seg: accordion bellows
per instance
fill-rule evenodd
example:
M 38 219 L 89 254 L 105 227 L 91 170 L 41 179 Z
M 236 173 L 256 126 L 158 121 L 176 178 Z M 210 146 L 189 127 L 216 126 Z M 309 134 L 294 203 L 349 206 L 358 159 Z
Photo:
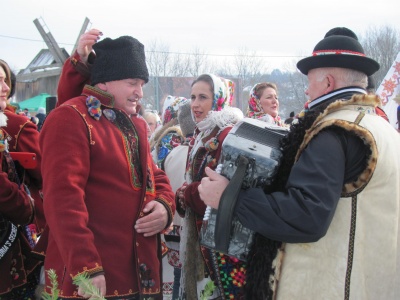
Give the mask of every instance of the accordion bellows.
M 277 172 L 282 154 L 280 150 L 280 140 L 287 134 L 287 129 L 255 119 L 245 118 L 234 126 L 225 139 L 222 145 L 222 153 L 220 161 L 220 173 L 229 179 L 230 181 L 222 196 L 218 210 L 207 208 L 200 233 L 200 240 L 202 245 L 206 247 L 237 258 L 241 260 L 245 261 L 252 241 L 254 232 L 243 226 L 234 214 L 234 210 L 238 194 L 241 188 L 259 187 L 264 188 L 272 183 Z

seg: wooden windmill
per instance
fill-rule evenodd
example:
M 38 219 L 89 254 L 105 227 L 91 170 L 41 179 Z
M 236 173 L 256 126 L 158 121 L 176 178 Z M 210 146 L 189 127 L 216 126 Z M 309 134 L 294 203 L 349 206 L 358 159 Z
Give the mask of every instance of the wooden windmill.
M 33 21 L 48 48 L 46 49 L 42 49 L 25 69 L 21 70 L 17 75 L 17 84 L 15 96 L 18 102 L 35 96 L 41 93 L 56 94 L 58 81 L 61 73 L 63 64 L 68 58 L 70 56 L 66 50 L 60 47 L 51 33 L 43 19 L 44 18 L 38 18 Z M 87 18 L 85 18 L 74 47 L 73 52 L 76 48 L 80 37 L 88 28 L 91 21 Z

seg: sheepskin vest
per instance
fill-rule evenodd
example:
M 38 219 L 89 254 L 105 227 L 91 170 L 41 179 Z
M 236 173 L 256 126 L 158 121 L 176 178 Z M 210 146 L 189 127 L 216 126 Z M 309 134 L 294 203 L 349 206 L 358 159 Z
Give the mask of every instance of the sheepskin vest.
M 327 127 L 338 126 L 360 137 L 372 152 L 365 169 L 356 181 L 344 185 L 341 197 L 331 224 L 325 236 L 315 243 L 286 244 L 276 299 L 281 300 L 298 299 L 322 299 L 326 300 L 351 299 L 373 300 L 380 299 L 399 299 L 399 270 L 400 252 L 399 231 L 400 179 L 400 135 L 382 118 L 376 115 L 375 108 L 380 101 L 376 96 L 356 95 L 347 101 L 337 101 L 331 104 L 316 120 L 307 133 L 297 155 L 297 159 L 314 136 Z

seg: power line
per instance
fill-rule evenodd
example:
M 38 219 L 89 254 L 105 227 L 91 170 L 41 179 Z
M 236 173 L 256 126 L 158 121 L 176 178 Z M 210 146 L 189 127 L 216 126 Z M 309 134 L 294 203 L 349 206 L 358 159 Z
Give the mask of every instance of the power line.
M 150 53 L 170 54 L 179 55 L 186 55 L 207 56 L 228 57 L 233 57 L 248 56 L 250 55 L 242 54 L 204 54 L 185 52 L 163 51 L 149 50 L 145 50 L 145 52 Z M 305 56 L 298 56 L 292 55 L 294 56 L 280 55 L 251 55 L 252 57 L 263 58 L 301 58 Z M 0 35 L 0 37 L 13 39 L 22 40 L 26 41 L 39 42 L 43 43 L 45 41 L 41 40 L 40 40 L 24 38 L 9 36 L 4 35 Z M 74 46 L 74 44 L 66 43 L 57 43 L 61 45 Z
M 244 56 L 250 56 L 247 54 L 211 54 L 203 53 L 205 54 L 193 53 L 181 52 L 161 51 L 153 51 L 155 50 L 148 51 L 148 50 L 144 52 L 153 53 L 173 54 L 189 55 L 208 56 L 229 56 L 233 57 Z M 280 55 L 251 55 L 252 57 L 265 58 L 301 58 L 305 56 L 298 56 L 292 55 L 294 56 Z
M 17 37 L 2 35 L 0 35 L 0 37 L 15 39 L 20 40 L 30 41 L 35 42 L 39 42 L 43 43 L 45 41 L 41 40 L 32 39 L 24 38 Z M 75 44 L 63 43 L 58 43 L 64 45 L 68 45 L 72 46 Z

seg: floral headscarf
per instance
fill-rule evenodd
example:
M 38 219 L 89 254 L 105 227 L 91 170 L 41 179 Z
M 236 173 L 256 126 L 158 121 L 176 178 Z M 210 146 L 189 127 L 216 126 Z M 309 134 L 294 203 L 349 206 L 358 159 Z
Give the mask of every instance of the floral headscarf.
M 257 88 L 260 83 L 256 83 L 253 87 L 250 92 L 250 96 L 248 104 L 248 108 L 246 114 L 247 117 L 256 119 L 260 119 L 269 123 L 275 123 L 275 124 L 280 126 L 282 125 L 282 121 L 279 115 L 275 117 L 270 116 L 269 114 L 265 113 L 261 105 L 259 96 L 257 96 L 256 91 Z
M 252 118 L 257 118 L 261 117 L 265 114 L 263 110 L 260 102 L 260 98 L 256 95 L 256 90 L 257 86 L 261 83 L 258 83 L 254 85 L 250 92 L 250 97 L 248 103 L 248 107 L 247 111 L 246 116 Z
M 234 92 L 234 83 L 230 80 L 220 77 L 215 76 L 217 75 L 211 74 L 205 74 L 209 76 L 210 76 L 213 82 L 214 86 L 214 96 L 212 108 L 213 111 L 220 111 L 226 106 L 231 106 L 233 98 Z
M 164 101 L 162 117 L 162 125 L 166 124 L 170 121 L 175 118 L 177 118 L 178 110 L 181 105 L 188 101 L 186 98 L 182 97 L 176 97 L 169 95 Z

